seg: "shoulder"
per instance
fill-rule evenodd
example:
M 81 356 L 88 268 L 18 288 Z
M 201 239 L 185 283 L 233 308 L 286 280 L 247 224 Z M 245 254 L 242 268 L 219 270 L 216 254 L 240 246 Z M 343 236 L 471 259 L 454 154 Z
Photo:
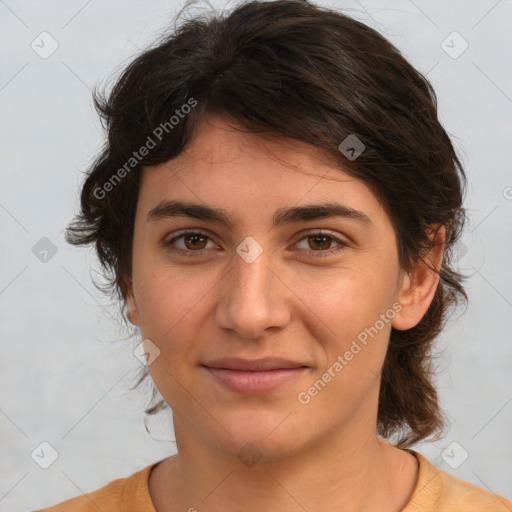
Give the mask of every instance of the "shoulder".
M 152 469 L 157 463 L 154 463 L 135 473 L 127 477 L 114 480 L 102 487 L 93 491 L 69 499 L 48 508 L 37 510 L 34 512 L 98 512 L 99 509 L 103 512 L 127 512 L 135 509 L 139 512 L 155 512 L 150 496 L 148 487 L 149 475 Z
M 447 472 L 438 468 L 422 455 L 417 452 L 409 450 L 415 454 L 420 463 L 419 478 L 411 500 L 403 512 L 429 511 L 436 512 L 512 512 L 512 501 L 502 496 L 493 493 L 481 487 L 455 477 Z
M 507 512 L 512 511 L 512 502 L 504 497 L 493 493 L 483 488 L 463 480 L 457 478 L 443 471 L 438 470 L 443 485 L 442 492 L 442 499 L 448 503 L 464 506 L 464 510 L 468 512 L 472 511 Z

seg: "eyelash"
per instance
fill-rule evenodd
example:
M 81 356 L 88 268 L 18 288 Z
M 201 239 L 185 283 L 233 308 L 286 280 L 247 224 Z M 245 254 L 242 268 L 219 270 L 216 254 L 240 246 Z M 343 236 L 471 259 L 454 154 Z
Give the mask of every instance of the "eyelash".
M 316 257 L 324 257 L 336 254 L 344 249 L 348 246 L 348 243 L 336 237 L 329 233 L 320 230 L 308 233 L 299 240 L 295 245 L 307 238 L 317 236 L 324 236 L 329 238 L 339 245 L 333 249 L 313 251 L 315 250 L 306 250 L 307 254 Z M 211 239 L 206 233 L 199 231 L 183 231 L 169 241 L 164 242 L 164 246 L 174 252 L 180 253 L 188 257 L 195 257 L 200 256 L 208 249 L 193 250 L 177 249 L 172 247 L 172 245 L 175 241 L 187 236 L 188 235 L 199 235 L 211 240 Z

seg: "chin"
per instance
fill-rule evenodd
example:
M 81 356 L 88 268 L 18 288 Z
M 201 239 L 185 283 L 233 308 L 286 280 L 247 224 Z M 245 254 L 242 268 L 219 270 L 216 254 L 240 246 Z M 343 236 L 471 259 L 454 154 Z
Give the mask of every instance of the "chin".
M 244 420 L 233 418 L 232 422 L 223 421 L 223 425 L 229 433 L 222 429 L 215 432 L 222 432 L 222 438 L 210 439 L 211 443 L 215 445 L 216 449 L 232 457 L 236 457 L 247 468 L 253 467 L 259 462 L 276 462 L 297 453 L 302 443 L 297 434 L 298 428 L 290 421 L 291 417 L 285 419 L 288 413 L 282 413 L 277 420 L 273 415 L 262 418 L 258 418 L 256 414 L 246 416 Z M 210 429 L 209 436 L 212 433 Z

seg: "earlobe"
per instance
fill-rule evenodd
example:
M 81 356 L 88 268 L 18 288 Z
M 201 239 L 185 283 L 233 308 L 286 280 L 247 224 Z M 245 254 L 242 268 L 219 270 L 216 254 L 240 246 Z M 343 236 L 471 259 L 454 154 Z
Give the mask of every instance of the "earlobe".
M 392 321 L 392 327 L 398 330 L 406 330 L 415 327 L 421 320 L 427 311 L 435 295 L 439 282 L 439 272 L 442 265 L 445 237 L 445 227 L 438 225 L 432 228 L 430 239 L 432 243 L 429 252 L 424 256 L 418 258 L 412 269 L 403 275 L 397 296 L 397 301 L 401 303 L 402 308 Z
M 133 287 L 131 281 L 127 287 L 126 296 L 127 313 L 129 321 L 133 324 L 140 326 L 140 319 L 138 310 L 133 291 Z

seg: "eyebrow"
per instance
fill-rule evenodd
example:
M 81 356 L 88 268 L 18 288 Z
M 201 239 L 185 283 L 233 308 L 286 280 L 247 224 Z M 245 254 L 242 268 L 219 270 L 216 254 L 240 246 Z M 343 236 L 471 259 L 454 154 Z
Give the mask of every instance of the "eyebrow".
M 368 227 L 372 225 L 372 222 L 368 215 L 362 212 L 341 204 L 330 202 L 325 203 L 311 204 L 297 207 L 281 208 L 275 211 L 273 218 L 273 227 L 286 224 L 302 221 L 308 221 L 323 218 L 341 217 L 355 220 Z M 188 217 L 201 220 L 217 222 L 222 224 L 229 228 L 233 228 L 234 224 L 227 210 L 202 204 L 187 202 L 176 200 L 164 200 L 157 205 L 148 212 L 147 217 L 147 221 L 154 221 L 165 218 L 178 217 Z

